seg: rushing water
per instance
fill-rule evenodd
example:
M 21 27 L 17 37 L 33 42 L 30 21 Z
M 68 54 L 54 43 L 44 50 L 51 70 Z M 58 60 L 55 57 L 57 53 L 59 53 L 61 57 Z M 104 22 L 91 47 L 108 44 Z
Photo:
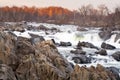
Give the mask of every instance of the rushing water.
M 100 32 L 99 29 L 100 28 L 87 28 L 86 27 L 87 31 L 77 31 L 77 27 L 79 26 L 69 25 L 56 25 L 52 24 L 38 23 L 40 24 L 33 23 L 29 23 L 29 25 L 40 26 L 38 25 L 43 25 L 48 27 L 49 28 L 55 27 L 56 28 L 60 29 L 61 32 L 53 33 L 55 34 L 50 34 L 46 35 L 45 32 L 41 31 L 37 31 L 35 32 L 31 31 L 27 31 L 21 34 L 18 32 L 14 32 L 17 36 L 21 36 L 30 38 L 29 34 L 27 33 L 31 33 L 44 36 L 45 39 L 53 39 L 57 42 L 59 43 L 60 41 L 67 42 L 71 42 L 72 44 L 72 46 L 70 47 L 57 47 L 59 52 L 60 52 L 60 54 L 70 62 L 74 64 L 75 65 L 74 61 L 72 59 L 73 55 L 74 57 L 75 55 L 70 53 L 70 50 L 74 50 L 74 49 L 79 41 L 83 42 L 81 41 L 89 42 L 93 44 L 99 48 L 100 48 L 100 47 L 102 43 L 102 42 L 106 42 L 106 43 L 114 45 L 117 48 L 114 50 L 107 50 L 107 54 L 109 55 L 105 56 L 102 56 L 98 54 L 96 54 L 94 53 L 98 50 L 89 48 L 83 48 L 83 51 L 86 51 L 87 55 L 87 56 L 91 56 L 88 54 L 93 54 L 91 55 L 92 59 L 91 63 L 87 64 L 77 64 L 81 66 L 87 65 L 85 66 L 90 67 L 91 65 L 96 66 L 97 64 L 101 64 L 106 67 L 115 67 L 119 69 L 120 69 L 120 62 L 117 61 L 111 56 L 114 52 L 119 51 L 120 51 L 120 39 L 119 39 L 116 41 L 115 42 L 116 34 L 113 34 L 108 40 L 104 41 L 99 37 L 98 33 Z

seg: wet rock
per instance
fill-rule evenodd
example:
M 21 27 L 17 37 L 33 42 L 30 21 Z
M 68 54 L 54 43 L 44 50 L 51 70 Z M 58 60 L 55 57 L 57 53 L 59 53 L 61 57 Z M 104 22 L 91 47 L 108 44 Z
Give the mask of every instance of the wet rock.
M 60 44 L 58 43 L 53 39 L 50 40 L 57 46 L 60 46 Z
M 107 51 L 104 49 L 102 49 L 94 53 L 99 54 L 105 56 L 107 55 Z
M 105 40 L 109 39 L 112 35 L 111 31 L 101 31 L 103 32 L 99 32 L 99 35 L 101 39 Z
M 113 53 L 112 56 L 115 60 L 120 61 L 120 51 Z
M 54 44 L 56 44 L 55 40 L 53 39 L 51 39 Z
M 13 71 L 12 68 L 11 68 L 8 66 L 4 64 L 0 64 L 0 80 L 17 80 Z
M 91 58 L 84 55 L 78 55 L 80 56 L 76 56 L 71 59 L 76 63 L 79 64 L 91 63 Z
M 79 40 L 79 43 L 77 45 L 78 48 L 82 47 L 93 48 L 97 49 L 98 51 L 98 48 L 92 44 L 88 42 L 80 42 Z
M 105 69 L 107 69 L 113 73 L 116 79 L 116 80 L 120 80 L 119 71 L 120 70 L 114 67 L 108 67 Z
M 77 64 L 74 69 L 75 70 L 71 73 L 70 77 L 70 80 L 117 80 L 113 73 L 112 74 L 109 70 L 105 70 L 107 69 L 105 68 L 99 64 L 98 64 L 96 68 L 92 66 L 89 68 L 83 67 L 79 67 Z
M 68 46 L 72 46 L 73 45 L 69 42 L 60 42 L 60 45 L 58 46 L 66 46 L 64 47 Z
M 80 54 L 85 55 L 86 53 L 86 52 L 80 49 L 75 49 L 77 50 L 71 50 L 70 52 L 74 54 Z
M 117 48 L 109 44 L 107 44 L 103 42 L 101 45 L 101 48 L 105 49 L 109 49 L 112 50 Z

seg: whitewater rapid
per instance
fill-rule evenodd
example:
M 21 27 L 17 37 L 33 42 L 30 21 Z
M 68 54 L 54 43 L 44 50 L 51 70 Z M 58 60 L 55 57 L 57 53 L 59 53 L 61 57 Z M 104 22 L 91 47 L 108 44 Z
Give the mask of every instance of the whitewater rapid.
M 113 34 L 109 39 L 105 41 L 100 38 L 98 33 L 100 32 L 99 28 L 86 28 L 85 27 L 86 31 L 77 31 L 77 27 L 79 26 L 71 25 L 57 25 L 53 24 L 39 23 L 28 23 L 28 25 L 31 25 L 36 27 L 42 25 L 43 25 L 49 28 L 56 28 L 60 30 L 60 32 L 57 32 L 52 34 L 52 32 L 49 33 L 51 34 L 47 34 L 43 31 L 30 31 L 26 30 L 25 32 L 21 33 L 17 31 L 12 32 L 18 36 L 22 36 L 25 37 L 30 38 L 29 32 L 30 33 L 35 34 L 41 36 L 43 36 L 45 39 L 46 40 L 54 39 L 56 41 L 54 42 L 60 43 L 61 41 L 66 42 L 71 42 L 72 44 L 72 46 L 68 47 L 57 47 L 59 52 L 60 52 L 61 55 L 65 58 L 71 63 L 74 65 L 76 65 L 76 64 L 72 59 L 75 55 L 70 53 L 71 50 L 75 50 L 75 48 L 77 44 L 79 41 L 82 42 L 87 42 L 91 43 L 99 48 L 100 48 L 102 43 L 105 42 L 112 45 L 116 47 L 116 49 L 114 50 L 106 50 L 108 55 L 106 56 L 102 56 L 98 54 L 96 54 L 94 53 L 98 50 L 94 49 L 88 48 L 83 47 L 83 51 L 85 51 L 88 57 L 92 57 L 91 63 L 85 64 L 77 64 L 80 66 L 86 66 L 88 67 L 93 66 L 97 66 L 95 65 L 100 64 L 106 67 L 115 67 L 119 69 L 120 71 L 120 62 L 115 60 L 111 55 L 117 51 L 120 51 L 120 40 L 119 38 L 116 42 L 115 40 L 116 34 Z

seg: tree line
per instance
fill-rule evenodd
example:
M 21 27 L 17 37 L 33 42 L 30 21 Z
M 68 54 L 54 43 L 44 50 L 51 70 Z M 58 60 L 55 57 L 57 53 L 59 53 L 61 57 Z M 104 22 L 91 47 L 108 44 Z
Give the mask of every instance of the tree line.
M 7 7 L 0 7 L 0 22 L 4 22 L 8 21 L 13 22 L 25 21 L 34 22 L 32 21 L 41 22 L 55 23 L 62 24 L 75 24 L 83 26 L 109 26 L 120 25 L 120 7 L 115 8 L 115 9 L 112 13 L 105 5 L 101 5 L 97 7 L 99 8 L 95 8 L 91 5 L 87 5 L 85 6 L 81 6 L 78 10 L 74 10 L 72 11 L 65 8 L 59 7 L 54 7 L 54 6 L 42 8 L 30 7 L 25 6 L 21 7 L 17 7 L 15 6 L 11 7 L 5 6 Z

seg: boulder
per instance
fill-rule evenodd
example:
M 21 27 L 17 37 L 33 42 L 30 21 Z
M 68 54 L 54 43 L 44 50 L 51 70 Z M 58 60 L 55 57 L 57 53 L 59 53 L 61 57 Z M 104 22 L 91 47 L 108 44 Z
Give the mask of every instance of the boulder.
M 109 49 L 112 50 L 117 48 L 109 44 L 107 44 L 103 42 L 101 45 L 101 48 L 105 49 Z
M 91 63 L 91 58 L 84 55 L 78 55 L 80 56 L 76 56 L 72 58 L 73 61 L 78 64 L 82 64 Z
M 63 47 L 72 46 L 71 42 L 60 42 L 60 45 L 58 46 L 65 46 Z
M 107 51 L 104 49 L 102 49 L 94 53 L 99 54 L 105 56 L 107 55 Z
M 78 48 L 82 47 L 93 48 L 97 49 L 98 51 L 98 48 L 91 43 L 87 42 L 80 42 L 79 40 L 79 43 L 77 45 Z
M 80 49 L 75 49 L 77 50 L 71 50 L 70 52 L 74 54 L 81 54 L 85 55 L 86 53 L 86 52 Z
M 115 60 L 120 61 L 120 51 L 118 51 L 114 53 L 113 52 L 112 56 Z

